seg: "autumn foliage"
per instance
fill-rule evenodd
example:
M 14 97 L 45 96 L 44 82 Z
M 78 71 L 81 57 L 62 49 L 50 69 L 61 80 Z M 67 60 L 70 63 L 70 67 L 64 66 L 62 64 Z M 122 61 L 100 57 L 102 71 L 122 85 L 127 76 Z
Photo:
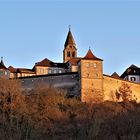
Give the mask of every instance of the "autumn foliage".
M 15 80 L 0 79 L 0 140 L 94 140 L 92 139 L 99 140 L 140 140 L 140 105 L 133 102 L 129 102 L 127 101 L 119 103 L 115 102 L 105 102 L 98 104 L 86 104 L 74 98 L 67 98 L 65 90 L 52 88 L 45 85 L 40 85 L 31 90 L 26 91 L 21 88 L 19 81 Z

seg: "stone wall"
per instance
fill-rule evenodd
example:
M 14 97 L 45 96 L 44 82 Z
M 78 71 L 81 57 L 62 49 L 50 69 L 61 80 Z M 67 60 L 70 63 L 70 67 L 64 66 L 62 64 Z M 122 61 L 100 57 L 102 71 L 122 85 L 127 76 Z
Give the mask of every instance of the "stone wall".
M 92 103 L 97 101 L 98 100 L 100 99 L 103 94 L 103 77 L 102 70 L 103 72 L 102 65 L 102 61 L 94 60 L 81 60 L 80 63 L 79 67 L 80 67 L 79 75 L 80 79 L 81 96 L 81 101 L 84 102 L 91 103 L 92 101 Z
M 71 88 L 77 85 L 78 81 L 78 73 L 63 73 L 61 74 L 56 74 L 44 75 L 29 77 L 23 77 L 19 79 L 21 81 L 23 89 L 30 89 L 40 84 L 46 84 L 50 86 L 61 88 Z
M 128 84 L 130 87 L 131 92 L 132 90 L 132 98 L 137 100 L 137 102 L 140 102 L 140 84 L 138 84 L 131 82 L 115 78 L 105 75 L 103 77 L 103 84 L 104 96 L 104 100 L 108 100 L 115 101 L 116 99 L 116 90 L 117 92 L 122 85 L 124 83 Z

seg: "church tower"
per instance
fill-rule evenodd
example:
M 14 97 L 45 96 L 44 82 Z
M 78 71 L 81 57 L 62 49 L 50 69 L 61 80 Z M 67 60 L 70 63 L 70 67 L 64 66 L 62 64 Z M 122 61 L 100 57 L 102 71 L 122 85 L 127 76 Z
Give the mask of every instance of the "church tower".
M 79 65 L 79 73 L 80 81 L 81 97 L 81 101 L 83 102 L 92 103 L 100 101 L 104 100 L 103 99 L 103 70 L 102 59 L 98 58 L 94 55 L 90 49 L 89 49 L 85 57 L 80 60 Z
M 64 45 L 63 56 L 63 62 L 65 63 L 71 59 L 72 58 L 77 57 L 77 53 L 76 44 L 73 37 L 69 26 L 69 29 L 67 37 Z

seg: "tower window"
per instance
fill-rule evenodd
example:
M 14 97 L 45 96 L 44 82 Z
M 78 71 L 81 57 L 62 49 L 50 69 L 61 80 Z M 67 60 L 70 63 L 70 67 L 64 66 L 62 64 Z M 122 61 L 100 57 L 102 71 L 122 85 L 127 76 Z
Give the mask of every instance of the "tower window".
M 75 57 L 75 52 L 72 52 L 72 57 Z
M 96 63 L 93 64 L 94 66 L 95 69 L 97 66 L 97 64 Z
M 67 57 L 70 57 L 70 51 L 67 52 Z

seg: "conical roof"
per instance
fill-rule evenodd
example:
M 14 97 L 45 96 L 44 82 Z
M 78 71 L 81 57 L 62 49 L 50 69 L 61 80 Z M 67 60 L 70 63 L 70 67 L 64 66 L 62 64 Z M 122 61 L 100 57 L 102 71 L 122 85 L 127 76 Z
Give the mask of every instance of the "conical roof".
M 83 59 L 87 60 L 85 59 L 90 60 L 98 60 L 102 61 L 102 59 L 98 58 L 94 55 L 90 49 L 89 49 L 85 57 L 81 59 Z
M 1 57 L 0 68 L 1 69 L 7 69 L 5 65 L 4 66 L 3 57 Z
M 65 46 L 66 47 L 68 45 L 74 45 L 75 47 L 76 44 L 74 40 L 73 36 L 70 30 L 70 28 L 66 39 L 64 47 Z

